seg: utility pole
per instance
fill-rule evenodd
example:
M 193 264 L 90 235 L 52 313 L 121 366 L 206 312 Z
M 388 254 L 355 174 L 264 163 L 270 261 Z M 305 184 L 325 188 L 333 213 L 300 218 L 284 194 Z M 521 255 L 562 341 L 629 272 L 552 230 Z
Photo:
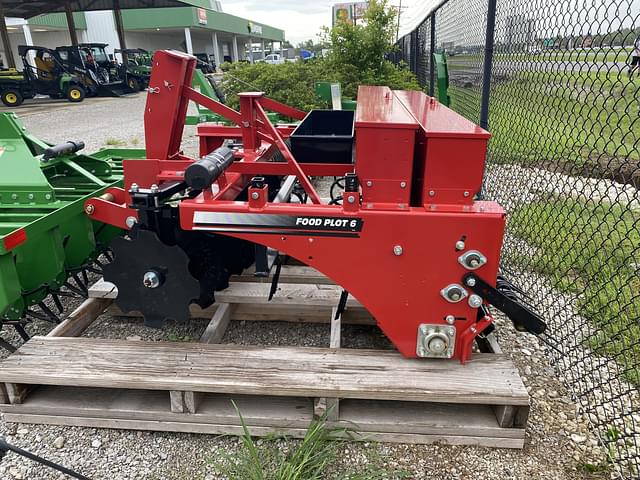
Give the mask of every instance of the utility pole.
M 400 20 L 402 9 L 402 0 L 399 0 L 398 13 L 397 25 L 396 42 L 400 39 L 399 38 Z

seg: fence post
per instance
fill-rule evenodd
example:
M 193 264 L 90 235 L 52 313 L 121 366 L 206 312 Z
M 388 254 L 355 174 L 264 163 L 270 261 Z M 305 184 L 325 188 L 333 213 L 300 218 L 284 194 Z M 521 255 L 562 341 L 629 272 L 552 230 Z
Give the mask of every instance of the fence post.
M 410 39 L 410 57 L 411 55 L 410 69 L 413 73 L 417 75 L 418 58 L 418 32 L 416 28 L 411 32 Z
M 492 62 L 493 58 L 494 44 L 495 21 L 496 13 L 497 0 L 488 0 L 487 20 L 485 46 L 484 61 L 482 84 L 482 91 L 480 115 L 480 126 L 485 129 L 488 129 L 489 123 L 489 107 L 491 80 Z
M 434 97 L 435 79 L 435 64 L 433 55 L 435 51 L 436 33 L 435 35 L 436 23 L 436 9 L 431 14 L 430 22 L 431 22 L 430 30 L 430 34 L 429 71 L 429 95 Z

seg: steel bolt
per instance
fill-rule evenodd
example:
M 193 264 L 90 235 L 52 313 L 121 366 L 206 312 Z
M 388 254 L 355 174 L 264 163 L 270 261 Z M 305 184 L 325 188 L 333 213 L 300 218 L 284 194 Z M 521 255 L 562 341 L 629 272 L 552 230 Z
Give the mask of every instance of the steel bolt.
M 402 181 L 401 183 L 400 181 L 400 187 L 404 189 L 405 187 L 406 189 L 406 184 L 407 186 L 406 182 Z
M 474 294 L 469 297 L 468 303 L 470 307 L 475 308 L 479 308 L 482 304 L 483 302 L 481 297 L 477 295 Z
M 14 194 L 11 195 L 11 197 L 13 200 L 17 200 L 18 199 L 18 195 L 14 193 Z
M 130 189 L 131 192 L 136 193 L 139 191 L 139 185 L 136 183 L 132 183 Z
M 396 245 L 393 247 L 393 251 L 396 256 L 399 256 L 403 254 L 403 250 L 402 246 L 398 245 Z
M 152 184 L 150 189 L 151 191 L 151 193 L 157 193 L 159 190 L 159 188 L 157 184 Z
M 157 272 L 153 271 L 149 271 L 144 274 L 143 281 L 144 286 L 148 288 L 156 288 L 160 286 L 160 278 Z
M 352 195 L 351 195 L 347 197 L 347 202 L 351 204 L 355 203 L 355 197 Z
M 52 197 L 50 193 L 46 193 L 45 195 L 45 199 L 48 200 L 50 200 Z
M 448 330 L 447 328 L 447 332 L 449 336 L 453 336 L 455 333 L 455 329 L 453 328 L 449 328 Z
M 34 194 L 33 193 L 29 193 L 28 195 L 28 199 L 31 200 L 35 199 L 34 198 Z
M 464 298 L 468 295 L 462 286 L 457 284 L 451 284 L 440 291 L 441 295 L 448 301 L 452 303 L 456 303 Z
M 468 191 L 464 191 L 463 194 L 464 197 L 468 197 L 470 195 Z
M 369 180 L 369 181 L 366 182 L 366 186 L 369 187 L 371 187 L 373 184 L 373 182 Z
M 452 315 L 447 315 L 445 319 L 448 324 L 453 325 L 455 322 L 455 317 Z
M 252 191 L 251 198 L 254 200 L 258 200 L 259 198 L 259 193 L 254 191 L 253 193 Z
M 134 227 L 134 226 L 137 222 L 137 220 L 135 217 L 131 216 L 130 216 L 128 217 L 127 217 L 125 222 L 127 227 L 130 229 Z
M 465 242 L 461 240 L 460 240 L 456 242 L 455 246 L 456 250 L 460 251 L 464 249 L 465 247 Z
M 90 204 L 88 204 L 85 208 L 85 212 L 86 214 L 91 215 L 94 213 L 95 209 L 94 205 Z
M 429 196 L 431 197 L 435 196 L 435 191 L 431 190 L 429 192 Z
M 459 257 L 459 261 L 466 269 L 474 270 L 482 266 L 486 262 L 486 258 L 479 252 L 474 250 L 470 250 L 463 254 Z
M 469 278 L 466 280 L 466 284 L 471 287 L 475 286 L 476 285 L 476 281 L 475 278 Z

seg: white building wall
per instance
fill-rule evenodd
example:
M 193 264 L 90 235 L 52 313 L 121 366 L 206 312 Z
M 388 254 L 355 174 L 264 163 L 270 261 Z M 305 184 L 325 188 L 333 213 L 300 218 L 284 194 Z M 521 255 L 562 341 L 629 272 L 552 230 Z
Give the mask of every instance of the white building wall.
M 179 33 L 145 32 L 126 32 L 125 36 L 128 48 L 142 48 L 148 50 L 172 49 L 182 51 L 186 51 L 185 46 L 185 38 L 183 33 L 181 30 Z
M 114 16 L 112 10 L 105 10 L 103 11 L 89 11 L 85 12 L 85 16 L 87 27 L 85 38 L 87 43 L 106 43 L 110 45 L 106 49 L 108 54 L 113 54 L 115 49 L 120 47 L 116 29 Z
M 31 26 L 31 33 L 34 45 L 54 49 L 59 46 L 71 45 L 70 37 L 67 31 L 49 31 L 39 32 L 37 26 Z M 13 31 L 9 35 L 16 64 L 16 68 L 21 71 L 23 68 L 22 61 L 18 53 L 18 45 L 26 45 L 26 40 L 22 31 L 21 30 L 17 32 Z M 2 53 L 2 57 L 6 67 L 6 57 L 3 50 Z

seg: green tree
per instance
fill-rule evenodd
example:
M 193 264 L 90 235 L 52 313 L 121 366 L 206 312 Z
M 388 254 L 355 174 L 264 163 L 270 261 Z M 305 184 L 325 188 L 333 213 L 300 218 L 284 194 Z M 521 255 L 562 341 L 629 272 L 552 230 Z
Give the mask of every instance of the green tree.
M 389 5 L 387 0 L 371 0 L 363 22 L 357 25 L 342 23 L 336 25 L 331 29 L 325 29 L 318 44 L 310 40 L 299 45 L 299 47 L 321 46 L 330 50 L 327 58 L 317 58 L 304 62 L 290 62 L 280 65 L 268 65 L 263 63 L 249 64 L 240 63 L 224 65 L 226 73 L 223 79 L 223 85 L 230 105 L 237 109 L 238 101 L 237 92 L 250 90 L 264 92 L 267 96 L 304 110 L 315 108 L 328 108 L 315 95 L 315 81 L 341 82 L 344 98 L 356 98 L 358 85 L 383 85 L 400 90 L 421 89 L 415 76 L 405 65 L 396 65 L 386 59 L 386 55 L 394 50 L 394 44 L 396 24 L 396 12 Z
M 397 89 L 420 89 L 419 85 L 414 75 L 407 69 L 406 65 L 396 65 L 386 59 L 386 55 L 394 51 L 396 47 L 394 43 L 397 23 L 397 14 L 395 9 L 391 8 L 387 0 L 371 0 L 364 16 L 362 23 L 340 22 L 330 29 L 324 28 L 324 40 L 329 44 L 330 52 L 327 58 L 328 65 L 332 71 L 336 72 L 343 85 L 343 92 L 350 96 L 355 96 L 358 85 L 364 84 L 375 85 L 384 85 Z

